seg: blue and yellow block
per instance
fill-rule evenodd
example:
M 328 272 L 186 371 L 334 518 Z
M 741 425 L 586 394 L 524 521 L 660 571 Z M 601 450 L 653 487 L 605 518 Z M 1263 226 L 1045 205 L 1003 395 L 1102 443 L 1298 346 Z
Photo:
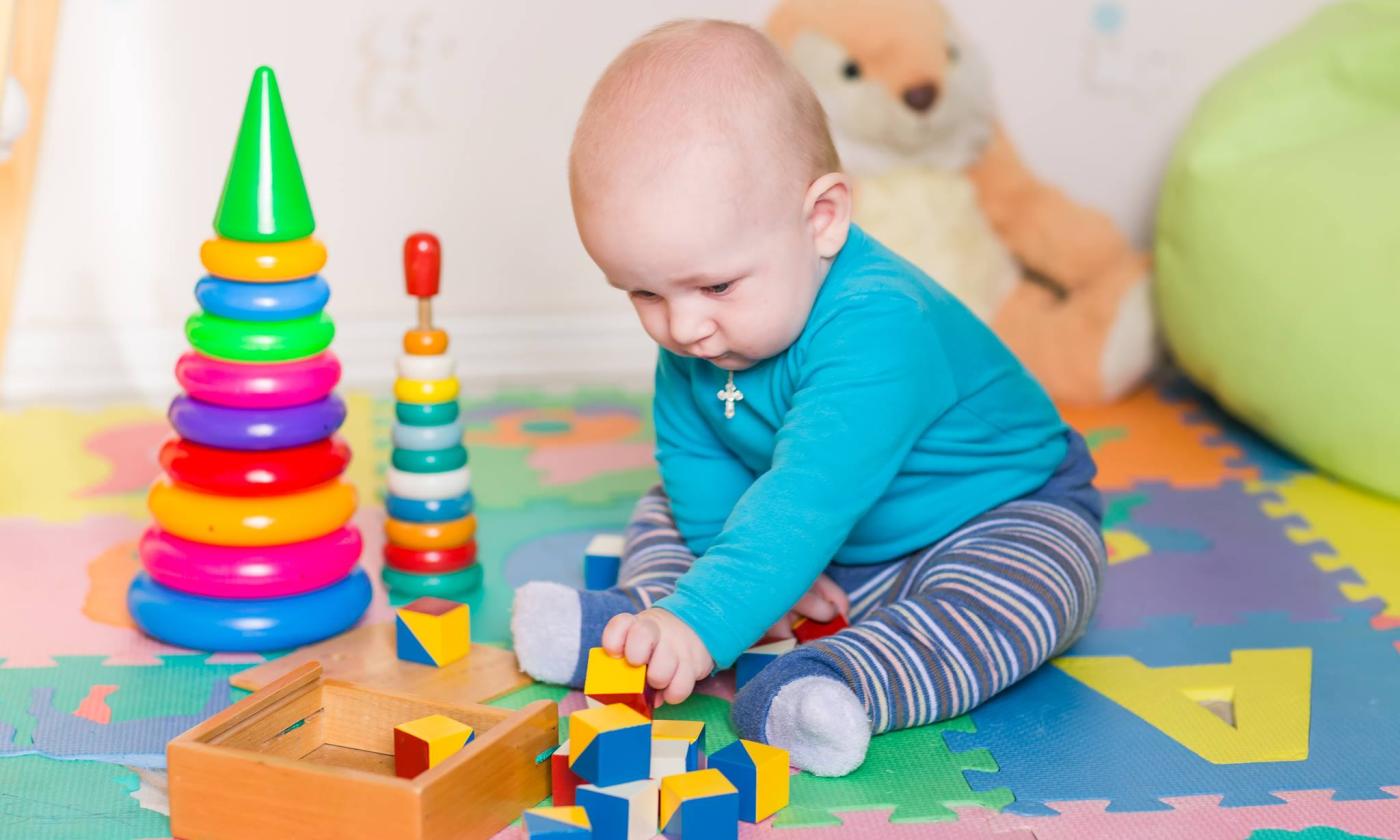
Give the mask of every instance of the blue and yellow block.
M 585 551 L 584 558 L 584 574 L 585 588 L 589 590 L 606 590 L 616 585 L 619 576 L 621 556 L 623 552 L 624 538 L 620 535 L 604 534 L 593 537 Z
M 647 684 L 647 671 L 644 665 L 633 666 L 624 658 L 611 656 L 600 646 L 590 650 L 587 664 L 584 691 L 590 707 L 604 706 L 616 703 L 627 706 L 647 718 L 652 718 L 654 692 Z
M 652 764 L 651 777 L 656 779 L 701 769 L 704 758 L 703 745 L 705 726 L 702 722 L 679 720 L 654 720 L 652 726 Z
M 586 810 L 580 806 L 532 808 L 524 812 L 524 826 L 530 840 L 540 840 L 545 837 L 551 840 L 580 840 L 593 837 L 591 824 Z
M 652 722 L 631 708 L 620 704 L 611 704 L 570 714 L 570 745 L 569 767 L 579 776 L 598 786 L 607 786 L 649 778 L 650 771 Z
M 796 648 L 797 640 L 789 638 L 753 647 L 740 654 L 734 665 L 736 690 L 740 689 L 758 674 L 761 670 L 780 656 Z
M 403 778 L 412 778 L 438 764 L 460 750 L 474 739 L 475 733 L 471 726 L 439 714 L 435 714 L 396 726 L 394 730 L 394 754 L 396 775 Z
M 748 822 L 760 822 L 785 807 L 789 803 L 790 784 L 789 757 L 787 751 L 777 747 L 740 739 L 708 757 L 708 767 L 721 773 L 738 790 L 739 818 Z
M 396 615 L 396 642 L 398 659 L 442 667 L 465 657 L 470 650 L 470 612 L 466 604 L 439 598 L 424 596 L 398 609 Z
M 659 822 L 662 833 L 671 840 L 737 840 L 740 798 L 735 786 L 718 770 L 706 769 L 664 778 L 660 784 L 660 807 Z
M 577 804 L 586 809 L 595 840 L 649 840 L 657 834 L 659 784 L 656 780 L 643 779 L 611 786 L 583 785 L 577 789 Z

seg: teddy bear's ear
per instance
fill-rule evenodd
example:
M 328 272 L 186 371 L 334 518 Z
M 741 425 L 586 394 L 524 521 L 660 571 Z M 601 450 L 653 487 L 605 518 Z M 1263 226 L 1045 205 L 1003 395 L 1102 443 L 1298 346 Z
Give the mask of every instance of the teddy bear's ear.
M 781 49 L 786 50 L 790 47 L 798 32 L 800 24 L 800 18 L 793 2 L 784 1 L 777 4 L 767 20 L 766 29 L 767 34 Z

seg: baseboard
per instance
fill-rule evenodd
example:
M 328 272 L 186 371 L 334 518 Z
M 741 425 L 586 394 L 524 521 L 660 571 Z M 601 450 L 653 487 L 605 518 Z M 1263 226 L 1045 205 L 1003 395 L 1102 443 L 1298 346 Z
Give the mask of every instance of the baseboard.
M 443 319 L 439 325 L 451 335 L 450 353 L 457 361 L 458 376 L 468 392 L 513 385 L 613 384 L 630 388 L 649 388 L 656 350 L 630 312 L 617 313 L 475 316 Z M 134 328 L 94 331 L 66 328 L 31 329 L 15 325 L 0 378 L 0 404 L 11 406 L 44 402 L 77 403 L 128 400 L 163 403 L 179 389 L 173 374 L 174 363 L 187 348 L 183 334 L 178 329 Z M 389 391 L 406 324 L 401 320 L 339 323 L 333 348 L 343 365 L 342 388 Z

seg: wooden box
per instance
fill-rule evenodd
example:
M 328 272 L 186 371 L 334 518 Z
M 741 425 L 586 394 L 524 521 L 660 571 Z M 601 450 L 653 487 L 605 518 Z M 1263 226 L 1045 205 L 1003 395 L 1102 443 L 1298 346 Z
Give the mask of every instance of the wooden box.
M 167 747 L 172 834 L 187 840 L 279 837 L 382 840 L 426 840 L 491 837 L 550 794 L 548 754 L 558 742 L 558 706 L 541 700 L 515 712 L 468 704 L 455 705 L 405 696 L 324 678 L 319 662 L 307 663 L 172 740 Z M 411 780 L 394 776 L 393 726 L 436 712 L 476 727 L 479 736 L 460 752 Z

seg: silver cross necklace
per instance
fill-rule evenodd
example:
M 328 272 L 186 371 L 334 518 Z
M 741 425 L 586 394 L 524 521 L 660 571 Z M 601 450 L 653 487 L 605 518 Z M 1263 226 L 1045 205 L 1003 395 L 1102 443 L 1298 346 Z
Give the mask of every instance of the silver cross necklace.
M 736 388 L 734 372 L 730 371 L 728 375 L 728 380 L 725 388 L 717 392 L 717 398 L 725 403 L 724 415 L 726 419 L 733 419 L 735 415 L 735 403 L 744 399 L 743 393 Z

